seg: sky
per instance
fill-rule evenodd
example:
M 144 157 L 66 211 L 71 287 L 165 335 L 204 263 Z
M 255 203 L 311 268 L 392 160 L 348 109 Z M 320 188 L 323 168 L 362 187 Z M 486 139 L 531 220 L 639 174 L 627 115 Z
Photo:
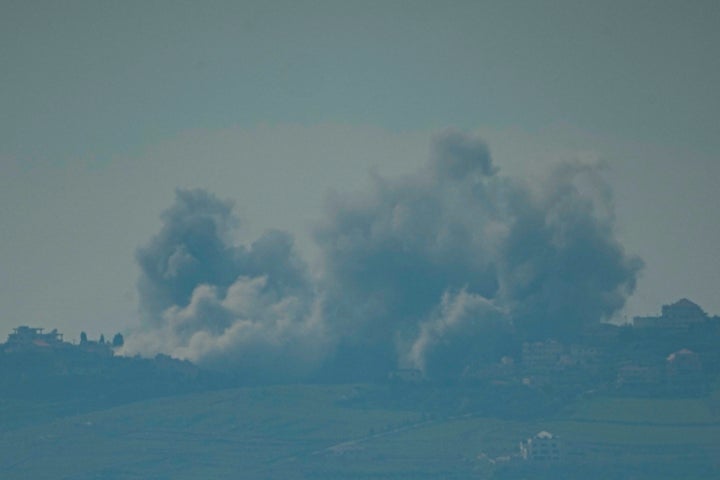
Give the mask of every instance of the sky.
M 232 1 L 54 2 L 0 1 L 0 335 L 21 324 L 60 329 L 70 339 L 132 330 L 142 322 L 142 291 L 136 287 L 143 274 L 137 255 L 163 228 L 162 214 L 176 202 L 176 188 L 203 189 L 235 203 L 238 242 L 252 242 L 269 229 L 288 230 L 313 273 L 324 256 L 314 237 L 336 195 L 369 190 L 377 178 L 400 178 L 421 170 L 432 155 L 434 139 L 448 131 L 461 131 L 488 144 L 494 166 L 503 174 L 532 179 L 560 160 L 597 164 L 613 193 L 616 236 L 627 252 L 644 260 L 636 289 L 617 318 L 658 313 L 661 305 L 688 296 L 712 314 L 720 314 L 720 237 L 719 192 L 720 110 L 719 3 L 712 1 L 486 1 L 412 2 Z

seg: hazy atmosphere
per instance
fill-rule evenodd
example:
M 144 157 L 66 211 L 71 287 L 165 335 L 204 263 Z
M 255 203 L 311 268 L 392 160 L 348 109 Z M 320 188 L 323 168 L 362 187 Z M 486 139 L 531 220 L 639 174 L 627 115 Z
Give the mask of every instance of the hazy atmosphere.
M 586 480 L 712 480 L 720 478 L 720 187 L 720 55 L 720 1 L 673 1 L 394 1 L 208 0 L 82 1 L 0 0 L 0 476 L 4 480 L 367 479 L 501 480 L 582 478 Z
M 444 328 L 431 325 L 456 302 L 471 302 L 463 308 L 496 310 L 501 319 L 546 301 L 516 283 L 521 275 L 543 275 L 532 258 L 555 244 L 554 255 L 580 255 L 593 273 L 583 281 L 613 293 L 600 302 L 581 294 L 595 320 L 656 313 L 662 303 L 687 295 L 712 313 L 720 311 L 716 287 L 720 278 L 720 217 L 714 214 L 720 176 L 717 85 L 720 79 L 717 2 L 227 2 L 4 2 L 1 17 L 0 218 L 4 233 L 0 239 L 2 330 L 22 324 L 55 327 L 75 339 L 80 333 L 151 332 L 137 348 L 160 348 L 188 355 L 190 332 L 176 328 L 167 345 L 154 345 L 151 331 L 193 322 L 189 296 L 227 318 L 217 329 L 249 314 L 242 309 L 260 309 L 263 327 L 283 323 L 285 341 L 336 343 L 346 328 L 371 328 L 406 362 L 418 362 Z M 159 260 L 175 259 L 166 268 L 183 269 L 183 244 L 199 234 L 214 261 L 188 277 L 157 271 Z M 370 310 L 387 331 L 327 319 L 345 308 L 360 314 L 353 301 Z M 416 279 L 388 305 L 369 290 L 404 275 Z M 213 224 L 212 232 L 196 233 L 194 219 Z M 199 348 L 214 349 L 212 342 L 234 342 L 212 336 Z M 517 273 L 518 262 L 531 263 L 533 272 Z M 552 236 L 565 234 L 566 253 Z M 572 272 L 564 272 L 557 281 L 572 282 Z

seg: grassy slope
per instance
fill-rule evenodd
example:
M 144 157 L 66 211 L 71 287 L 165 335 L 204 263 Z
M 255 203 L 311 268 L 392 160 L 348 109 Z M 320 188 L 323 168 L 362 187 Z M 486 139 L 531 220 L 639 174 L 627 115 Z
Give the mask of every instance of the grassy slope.
M 596 399 L 579 403 L 557 418 L 530 422 L 506 421 L 469 415 L 436 420 L 416 411 L 346 408 L 343 400 L 353 396 L 356 386 L 307 386 L 303 385 L 237 389 L 146 401 L 83 415 L 74 416 L 0 434 L 0 478 L 7 479 L 129 479 L 242 478 L 246 479 L 343 478 L 484 478 L 493 470 L 491 463 L 477 459 L 481 452 L 492 458 L 516 452 L 518 441 L 544 428 L 558 434 L 569 441 L 593 445 L 595 461 L 617 461 L 618 452 L 627 452 L 626 460 L 653 462 L 666 457 L 681 462 L 696 452 L 716 452 L 720 443 L 720 395 L 709 399 Z

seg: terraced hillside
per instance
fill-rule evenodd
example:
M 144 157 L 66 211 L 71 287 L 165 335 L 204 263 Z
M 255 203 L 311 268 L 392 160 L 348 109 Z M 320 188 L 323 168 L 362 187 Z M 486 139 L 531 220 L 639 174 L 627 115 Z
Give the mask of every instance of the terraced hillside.
M 565 471 L 594 478 L 678 478 L 711 479 L 718 478 L 720 453 L 720 394 L 701 399 L 621 399 L 599 398 L 579 402 L 551 417 L 526 421 L 496 419 L 465 411 L 428 411 L 408 403 L 407 408 L 370 406 L 352 400 L 381 387 L 349 385 L 333 386 L 300 385 L 234 389 L 145 401 L 81 415 L 70 416 L 0 433 L 0 479 L 212 479 L 389 478 L 556 478 Z M 567 458 L 563 463 L 539 469 L 515 458 L 519 441 L 541 430 L 552 431 L 567 443 Z

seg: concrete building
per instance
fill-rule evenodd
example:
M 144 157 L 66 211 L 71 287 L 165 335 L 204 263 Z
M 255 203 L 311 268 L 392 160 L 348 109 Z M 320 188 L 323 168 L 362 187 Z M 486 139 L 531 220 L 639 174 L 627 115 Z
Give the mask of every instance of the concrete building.
M 564 453 L 564 449 L 562 443 L 558 437 L 546 431 L 541 431 L 534 436 L 520 443 L 520 456 L 523 460 L 541 463 L 559 462 L 563 459 Z
M 26 326 L 20 326 L 13 329 L 13 332 L 9 334 L 7 341 L 4 346 L 4 351 L 19 351 L 31 349 L 38 349 L 59 347 L 63 345 L 63 341 L 62 334 L 58 333 L 55 329 L 47 333 L 43 333 L 43 328 L 37 328 Z
M 655 328 L 686 330 L 696 325 L 702 324 L 708 321 L 708 316 L 696 303 L 684 298 L 672 304 L 662 306 L 661 316 L 634 317 L 633 322 L 633 326 L 640 329 Z

